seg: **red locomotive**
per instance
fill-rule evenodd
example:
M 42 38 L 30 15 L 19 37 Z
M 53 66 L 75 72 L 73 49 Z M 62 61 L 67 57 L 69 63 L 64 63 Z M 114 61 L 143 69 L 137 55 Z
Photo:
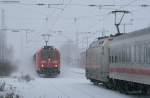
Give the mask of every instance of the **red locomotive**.
M 60 72 L 60 54 L 58 50 L 59 49 L 57 49 L 52 46 L 44 46 L 44 48 L 42 48 L 38 51 L 36 53 L 34 57 L 36 68 L 38 74 L 40 75 L 42 74 L 48 76 L 55 76 L 59 74 Z

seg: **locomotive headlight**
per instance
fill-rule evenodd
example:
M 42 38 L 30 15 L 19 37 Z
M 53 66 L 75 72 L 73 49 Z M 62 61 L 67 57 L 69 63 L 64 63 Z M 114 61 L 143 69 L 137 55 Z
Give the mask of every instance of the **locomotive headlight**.
M 58 67 L 58 65 L 54 65 L 54 67 Z
M 43 68 L 44 66 L 42 63 L 41 67 Z

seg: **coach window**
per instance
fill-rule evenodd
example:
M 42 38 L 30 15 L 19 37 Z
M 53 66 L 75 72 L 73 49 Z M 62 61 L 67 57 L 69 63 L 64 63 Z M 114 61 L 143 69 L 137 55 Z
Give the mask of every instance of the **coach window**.
M 119 49 L 117 49 L 117 63 L 119 63 Z
M 141 63 L 144 63 L 144 45 L 142 45 L 141 48 Z
M 113 59 L 113 63 L 115 63 L 115 49 L 113 47 L 112 53 Z
M 122 48 L 118 49 L 120 50 L 120 63 L 122 63 Z
M 146 63 L 148 63 L 148 47 L 146 45 Z
M 126 52 L 126 63 L 129 63 L 129 47 L 125 48 L 127 49 Z
M 129 47 L 127 47 L 126 50 L 126 63 L 130 62 L 129 61 Z
M 140 46 L 138 44 L 137 51 L 137 59 L 138 61 L 136 62 L 140 63 Z
M 129 53 L 128 55 L 129 51 L 128 52 L 129 48 L 128 46 L 126 49 L 126 63 L 130 62 L 129 61 Z
M 121 49 L 119 47 L 119 55 L 118 60 L 119 58 L 119 63 L 121 63 Z
M 122 55 L 123 57 L 122 48 L 120 48 L 120 55 L 121 53 L 120 58 L 120 62 L 123 63 L 123 59 Z
M 137 45 L 136 47 L 136 63 L 140 62 L 139 61 L 139 49 Z
M 126 58 L 125 54 L 126 56 L 125 51 L 126 49 L 124 47 L 123 52 L 123 63 L 125 63 L 125 56 Z
M 109 47 L 109 61 L 111 64 L 111 49 Z
M 139 63 L 143 62 L 142 61 L 141 59 L 142 57 L 142 49 L 140 44 L 139 46 Z
M 127 63 L 127 46 L 125 49 L 125 63 Z
M 144 44 L 144 63 L 146 63 L 146 44 Z
M 111 49 L 109 47 L 109 61 L 111 64 Z
M 128 51 L 128 47 L 126 47 L 125 50 L 125 63 L 129 62 L 128 61 L 128 53 L 127 55 Z
M 131 62 L 134 63 L 135 61 L 134 62 L 135 54 L 134 56 L 135 53 L 134 46 L 131 46 Z
M 129 49 L 129 62 L 132 63 L 132 46 L 130 46 Z
M 146 62 L 148 65 L 148 46 L 146 46 Z
M 146 45 L 144 45 L 144 63 L 146 63 Z
M 143 56 L 142 51 L 142 45 L 140 45 L 139 48 L 139 63 L 142 63 L 142 54 Z
M 150 47 L 149 45 L 148 52 L 149 50 L 148 57 L 148 62 L 150 65 Z
M 147 55 L 147 62 L 149 65 L 150 61 L 150 46 L 148 46 L 147 51 L 148 52 Z
M 111 55 L 109 55 L 109 61 L 111 64 Z
M 115 55 L 114 56 L 115 62 L 116 64 L 118 60 L 117 59 L 118 51 L 117 53 L 117 48 L 115 48 Z
M 123 48 L 123 63 L 125 63 L 125 48 Z
M 136 44 L 134 47 L 134 62 L 136 63 L 137 60 L 136 59 L 137 53 L 136 55 L 137 51 Z
M 139 50 L 138 52 L 138 46 L 136 44 L 136 55 L 135 53 L 136 57 L 135 56 L 136 63 L 138 63 L 138 54 Z
M 141 45 L 141 63 L 144 63 L 144 45 Z
M 142 63 L 142 54 L 143 56 L 142 52 L 142 48 L 140 44 L 139 46 L 139 63 Z
M 125 61 L 125 55 L 123 47 L 122 49 L 122 63 L 126 62 Z
M 138 63 L 141 63 L 141 48 L 139 44 L 138 49 Z
M 114 49 L 112 49 L 112 63 L 116 62 L 115 61 L 114 54 Z
M 131 62 L 131 46 L 129 46 L 128 51 L 128 60 L 130 64 Z
M 148 65 L 148 45 L 146 48 L 146 62 Z
M 111 57 L 110 62 L 113 63 L 113 53 L 111 48 L 110 50 L 110 59 Z
M 119 48 L 117 48 L 116 52 L 117 50 L 117 63 L 119 63 Z
M 120 57 L 120 61 L 122 64 L 122 48 L 120 48 L 120 55 L 121 53 Z
M 120 51 L 118 47 L 118 51 L 117 49 L 118 53 L 117 57 L 118 59 L 117 63 L 121 62 L 120 61 Z
M 132 46 L 130 46 L 130 63 L 132 63 L 132 54 L 133 56 L 132 50 Z
M 113 63 L 113 50 L 111 48 L 111 63 Z
M 125 64 L 126 60 L 126 48 L 124 48 L 123 51 L 123 61 Z
M 149 45 L 148 52 L 148 64 L 150 64 L 150 47 Z

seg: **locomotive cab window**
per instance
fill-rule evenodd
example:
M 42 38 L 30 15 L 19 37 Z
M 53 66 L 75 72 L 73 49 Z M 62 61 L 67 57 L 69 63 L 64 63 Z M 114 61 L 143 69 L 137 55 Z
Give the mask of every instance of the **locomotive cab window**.
M 55 50 L 51 49 L 52 50 L 45 49 L 47 50 L 42 51 L 42 55 L 43 59 L 49 59 L 47 58 L 54 59 L 56 58 L 56 55 Z

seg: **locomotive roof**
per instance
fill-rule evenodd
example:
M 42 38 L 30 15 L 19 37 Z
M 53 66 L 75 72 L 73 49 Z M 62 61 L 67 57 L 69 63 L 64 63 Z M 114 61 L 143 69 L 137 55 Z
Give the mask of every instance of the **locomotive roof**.
M 150 27 L 149 27 L 147 28 L 146 28 L 135 31 L 128 33 L 117 36 L 112 39 L 114 40 L 122 40 L 130 38 L 137 37 L 143 35 L 150 34 Z

